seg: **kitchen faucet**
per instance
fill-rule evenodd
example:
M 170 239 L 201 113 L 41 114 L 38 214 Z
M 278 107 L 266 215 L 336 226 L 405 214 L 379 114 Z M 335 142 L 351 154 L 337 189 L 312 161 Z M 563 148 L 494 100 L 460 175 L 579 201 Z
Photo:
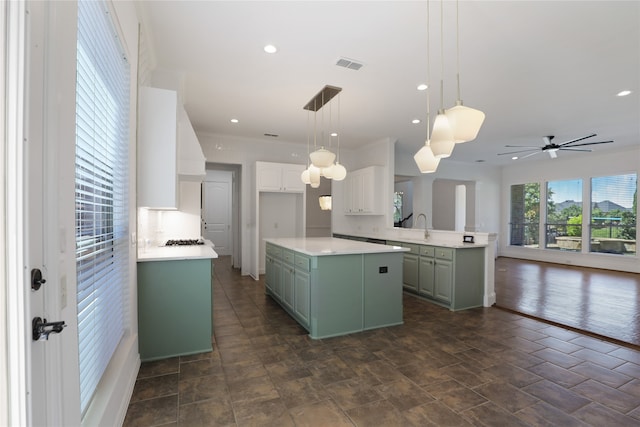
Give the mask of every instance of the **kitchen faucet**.
M 423 217 L 424 219 L 424 237 L 425 241 L 427 238 L 428 240 L 429 234 L 427 227 L 427 219 L 425 214 L 424 213 L 420 213 L 417 217 L 414 225 L 414 229 L 417 224 L 420 217 Z

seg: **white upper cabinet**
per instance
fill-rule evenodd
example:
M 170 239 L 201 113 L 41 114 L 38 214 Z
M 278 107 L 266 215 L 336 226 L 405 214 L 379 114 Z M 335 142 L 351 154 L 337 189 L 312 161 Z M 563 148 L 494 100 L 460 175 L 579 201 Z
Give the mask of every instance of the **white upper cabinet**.
M 306 169 L 305 165 L 279 163 L 261 162 L 256 162 L 256 181 L 258 191 L 275 192 L 305 192 L 305 185 L 301 180 L 301 174 Z
M 382 205 L 383 181 L 383 168 L 380 166 L 372 166 L 353 171 L 348 174 L 344 182 L 345 187 L 344 196 L 344 213 L 350 215 L 384 215 L 384 210 Z
M 202 182 L 206 174 L 205 165 L 206 161 L 199 142 L 186 112 L 183 106 L 179 104 L 178 139 L 178 175 L 181 180 L 198 181 Z
M 141 86 L 140 91 L 138 114 L 137 169 L 137 206 L 158 209 L 177 209 L 179 204 L 178 180 L 202 181 L 205 175 L 205 160 L 202 150 L 183 106 L 179 103 L 176 91 Z
M 140 87 L 138 114 L 137 170 L 137 203 L 139 207 L 146 207 L 160 209 L 178 209 L 177 138 L 177 119 L 178 103 L 176 91 L 145 87 Z

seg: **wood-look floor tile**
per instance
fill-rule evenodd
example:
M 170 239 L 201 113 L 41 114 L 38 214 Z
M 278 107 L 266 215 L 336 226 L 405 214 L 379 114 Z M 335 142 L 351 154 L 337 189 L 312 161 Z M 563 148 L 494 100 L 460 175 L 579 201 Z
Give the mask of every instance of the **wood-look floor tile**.
M 297 427 L 353 427 L 354 425 L 347 416 L 331 399 L 299 406 L 294 408 L 289 411 Z
M 330 397 L 324 386 L 314 377 L 307 377 L 285 382 L 276 383 L 276 388 L 285 406 L 289 408 L 293 408 L 298 406 L 311 404 L 328 399 Z
M 619 348 L 607 354 L 609 355 L 626 361 L 636 363 L 634 364 L 640 365 L 640 349 L 635 350 L 628 348 Z
M 615 368 L 613 371 L 616 372 L 622 373 L 629 376 L 637 378 L 640 378 L 640 365 L 634 363 L 628 362 Z
M 469 427 L 472 425 L 462 416 L 455 412 L 439 401 L 433 401 L 401 412 L 406 426 L 415 427 L 433 426 L 444 427 Z
M 578 335 L 577 337 L 569 340 L 570 343 L 574 344 L 597 351 L 601 353 L 609 353 L 615 350 L 620 349 L 620 346 L 603 341 L 599 339 L 590 337 L 583 335 Z
M 638 398 L 623 391 L 605 385 L 593 380 L 588 380 L 571 388 L 572 390 L 590 399 L 620 412 L 625 413 L 635 408 L 640 405 Z
M 482 404 L 488 401 L 484 397 L 470 389 L 462 386 L 451 389 L 447 391 L 435 393 L 431 391 L 428 392 L 431 394 L 448 407 L 457 412 L 459 412 Z
M 621 386 L 618 389 L 626 393 L 637 397 L 640 399 L 640 383 L 640 379 L 636 378 Z M 640 405 L 640 400 L 639 401 L 639 407 Z
M 179 381 L 179 404 L 182 405 L 204 400 L 208 400 L 214 398 L 228 400 L 229 392 L 224 376 L 203 376 Z
M 572 353 L 576 351 L 584 348 L 584 347 L 553 337 L 545 337 L 534 342 L 542 345 L 546 347 L 552 348 L 566 354 Z
M 241 401 L 233 403 L 234 412 L 236 417 L 237 426 L 255 426 L 266 427 L 270 426 L 277 427 L 295 427 L 294 422 L 290 414 L 280 398 L 252 401 Z
M 490 402 L 465 410 L 462 415 L 472 420 L 474 424 L 486 426 L 498 426 L 521 427 L 527 427 L 527 424 L 514 415 L 494 404 Z
M 491 374 L 495 378 L 501 378 L 514 386 L 520 388 L 539 381 L 542 380 L 542 377 L 524 369 L 507 363 L 502 363 L 485 369 L 485 371 Z
M 400 412 L 396 407 L 386 400 L 375 402 L 373 402 L 347 410 L 346 413 L 356 425 L 364 427 L 369 426 L 404 427 L 404 421 Z
M 441 368 L 441 371 L 458 382 L 470 388 L 478 386 L 487 382 L 487 379 L 481 377 L 475 374 L 461 364 L 457 364 L 447 367 Z
M 528 368 L 529 371 L 563 387 L 569 388 L 587 380 L 589 378 L 577 372 L 563 368 L 548 362 L 546 362 L 541 364 Z
M 178 422 L 180 427 L 205 427 L 214 426 L 228 427 L 236 425 L 233 409 L 228 399 L 212 399 L 210 400 L 202 401 L 180 406 Z
M 590 349 L 582 349 L 572 353 L 573 356 L 580 358 L 586 361 L 589 361 L 601 366 L 611 369 L 613 369 L 625 363 L 624 360 L 610 355 L 601 353 Z
M 140 401 L 130 404 L 127 412 L 123 426 L 126 427 L 141 427 L 158 426 L 176 421 L 178 412 L 178 394 L 175 395 Z
M 500 360 L 507 363 L 523 368 L 527 368 L 545 362 L 545 360 L 538 357 L 530 354 L 523 350 L 516 349 L 518 348 L 510 350 L 500 353 Z
M 639 423 L 639 419 L 635 419 L 620 413 L 607 407 L 594 402 L 577 410 L 573 415 L 592 426 L 605 426 L 628 427 L 637 427 Z
M 529 425 L 534 426 L 543 426 L 552 427 L 556 426 L 569 427 L 586 427 L 589 425 L 584 422 L 545 402 L 540 402 L 532 406 L 527 407 L 517 412 L 515 415 Z
M 472 388 L 474 389 L 472 390 L 481 395 L 491 402 L 512 413 L 514 413 L 524 408 L 532 406 L 539 402 L 539 400 L 513 386 L 506 382 L 498 381 Z
M 522 390 L 568 413 L 571 413 L 584 406 L 590 403 L 590 400 L 575 392 L 547 380 L 543 380 L 523 388 Z
M 577 365 L 583 362 L 585 360 L 574 356 L 566 354 L 554 349 L 550 348 L 545 348 L 543 349 L 532 353 L 532 354 L 554 364 L 567 369 Z
M 581 364 L 573 367 L 570 370 L 579 374 L 587 378 L 593 379 L 608 386 L 616 388 L 631 381 L 631 377 L 589 362 L 585 362 Z
M 543 333 L 539 331 L 535 331 L 527 328 L 521 327 L 516 328 L 512 329 L 514 335 L 532 342 L 548 337 L 549 335 Z
M 376 387 L 376 389 L 380 395 L 395 406 L 399 411 L 405 411 L 412 408 L 434 400 L 432 396 L 409 380 L 405 378 L 396 381 L 383 384 Z

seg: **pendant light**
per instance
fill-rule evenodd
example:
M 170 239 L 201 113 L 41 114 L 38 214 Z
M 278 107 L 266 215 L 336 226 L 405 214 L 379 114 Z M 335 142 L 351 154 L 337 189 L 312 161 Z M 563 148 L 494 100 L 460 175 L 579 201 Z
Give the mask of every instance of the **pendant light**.
M 441 18 L 441 61 L 440 108 L 434 122 L 433 129 L 430 140 L 430 145 L 434 155 L 437 158 L 446 158 L 450 156 L 455 145 L 452 129 L 444 111 L 444 82 L 443 84 L 444 72 L 443 23 L 443 0 L 441 0 L 441 8 L 440 12 Z
M 430 98 L 429 94 L 430 90 L 430 49 L 429 24 L 430 20 L 429 5 L 429 1 L 427 1 L 427 121 L 427 138 L 423 147 L 414 155 L 414 159 L 421 173 L 434 173 L 437 169 L 440 159 L 435 157 L 431 147 L 429 138 L 430 130 Z
M 456 0 L 456 41 L 457 63 L 457 96 L 456 105 L 445 112 L 453 131 L 453 138 L 456 143 L 461 143 L 471 141 L 476 138 L 485 118 L 485 114 L 481 111 L 463 105 L 460 94 L 460 76 L 459 45 L 459 19 L 458 0 Z
M 323 195 L 319 196 L 319 203 L 321 210 L 331 210 L 332 208 L 332 196 L 330 195 Z
M 306 185 L 311 184 L 309 168 L 309 155 L 310 151 L 309 146 L 310 142 L 309 129 L 309 110 L 307 113 L 307 169 L 306 169 L 302 172 L 301 177 L 302 182 Z
M 322 115 L 322 130 L 321 147 L 310 154 L 311 161 L 314 166 L 320 169 L 327 168 L 333 165 L 336 155 L 332 152 L 324 148 L 323 144 L 324 142 L 324 109 Z M 320 108 L 325 105 L 325 101 L 324 97 L 325 93 L 323 89 L 321 92 L 321 104 Z M 316 147 L 315 140 L 315 132 L 314 135 L 314 148 Z M 317 109 L 316 112 L 317 115 Z

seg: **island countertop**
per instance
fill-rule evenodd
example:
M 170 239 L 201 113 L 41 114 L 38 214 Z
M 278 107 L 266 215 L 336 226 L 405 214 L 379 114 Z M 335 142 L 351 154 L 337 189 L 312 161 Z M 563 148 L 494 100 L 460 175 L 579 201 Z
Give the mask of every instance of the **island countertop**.
M 265 238 L 264 241 L 283 247 L 311 256 L 343 255 L 350 254 L 359 254 L 405 252 L 410 250 L 408 248 L 349 240 L 337 238 L 325 237 L 318 237 L 314 238 Z
M 204 245 L 176 246 L 154 246 L 147 248 L 139 248 L 137 262 L 158 261 L 184 260 L 187 259 L 207 259 L 218 258 L 218 254 L 213 250 L 213 243 L 207 240 Z

